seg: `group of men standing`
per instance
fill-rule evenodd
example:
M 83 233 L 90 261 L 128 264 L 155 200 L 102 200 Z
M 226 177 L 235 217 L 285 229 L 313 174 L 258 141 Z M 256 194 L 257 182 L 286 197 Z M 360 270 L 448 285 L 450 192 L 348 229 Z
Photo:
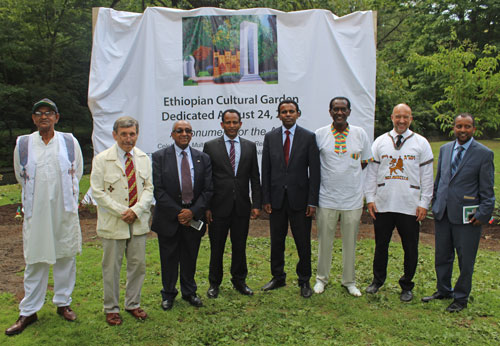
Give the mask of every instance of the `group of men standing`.
M 158 236 L 162 278 L 161 305 L 164 310 L 172 309 L 177 293 L 176 284 L 180 276 L 181 297 L 195 307 L 203 306 L 194 277 L 200 242 L 207 224 L 211 247 L 208 298 L 218 298 L 223 277 L 223 256 L 228 233 L 232 244 L 231 283 L 240 294 L 252 296 L 253 292 L 246 282 L 247 273 L 246 246 L 250 220 L 259 217 L 261 206 L 270 216 L 271 262 L 272 279 L 261 288 L 266 291 L 286 286 L 284 250 L 289 224 L 296 246 L 299 260 L 296 267 L 301 297 L 323 293 L 330 277 L 333 241 L 339 221 L 342 238 L 342 284 L 352 296 L 362 296 L 355 282 L 355 250 L 364 196 L 375 228 L 375 254 L 373 264 L 373 280 L 365 292 L 375 294 L 386 281 L 389 244 L 394 228 L 398 230 L 404 251 L 404 273 L 399 281 L 402 301 L 411 301 L 418 256 L 419 224 L 426 216 L 431 200 L 435 221 L 437 291 L 421 301 L 454 298 L 447 311 L 459 311 L 466 307 L 471 290 L 472 274 L 481 232 L 481 225 L 489 221 L 494 207 L 493 177 L 493 152 L 471 138 L 475 130 L 474 117 L 467 113 L 459 114 L 453 123 L 456 140 L 441 147 L 436 178 L 433 186 L 433 153 L 427 140 L 409 129 L 412 119 L 411 108 L 405 104 L 396 105 L 391 116 L 394 129 L 377 138 L 371 145 L 365 130 L 347 123 L 351 110 L 350 99 L 335 96 L 328 107 L 333 122 L 314 133 L 295 124 L 302 113 L 294 100 L 283 100 L 278 107 L 278 117 L 283 125 L 265 134 L 262 156 L 262 185 L 260 181 L 256 144 L 240 137 L 241 114 L 231 108 L 223 113 L 221 125 L 224 135 L 206 143 L 202 152 L 190 147 L 193 131 L 189 121 L 176 121 L 170 134 L 175 144 L 153 153 L 152 160 L 135 146 L 139 132 L 139 123 L 131 117 L 120 117 L 114 124 L 112 132 L 115 144 L 95 157 L 92 165 L 91 186 L 98 209 L 97 233 L 102 238 L 103 250 L 102 268 L 103 278 L 104 310 L 108 325 L 122 324 L 119 303 L 119 280 L 123 255 L 127 258 L 127 278 L 124 309 L 138 320 L 145 320 L 148 314 L 140 306 L 141 290 L 145 275 L 145 248 L 153 196 L 156 202 L 151 228 Z M 69 321 L 75 321 L 76 315 L 70 306 L 76 273 L 75 255 L 81 251 L 81 234 L 78 218 L 78 183 L 83 171 L 82 155 L 77 141 L 72 135 L 55 131 L 54 127 L 60 118 L 57 106 L 48 98 L 33 105 L 32 118 L 39 131 L 18 138 L 14 156 L 16 176 L 23 189 L 24 224 L 23 233 L 26 266 L 24 280 L 25 296 L 19 305 L 21 317 L 4 332 L 8 335 L 18 334 L 35 321 L 44 302 L 50 264 L 54 274 L 54 303 L 59 314 Z M 311 226 L 314 215 L 317 221 L 319 247 L 315 286 L 311 289 Z M 460 275 L 453 289 L 451 279 L 455 250 L 459 257 Z M 465 216 L 465 209 L 471 210 L 469 218 Z

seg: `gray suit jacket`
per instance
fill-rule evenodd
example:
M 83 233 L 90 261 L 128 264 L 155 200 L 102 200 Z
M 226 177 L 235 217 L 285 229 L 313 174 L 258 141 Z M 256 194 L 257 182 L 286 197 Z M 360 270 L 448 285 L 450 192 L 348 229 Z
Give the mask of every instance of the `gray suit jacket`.
M 494 173 L 493 152 L 487 147 L 472 139 L 472 142 L 461 161 L 454 175 L 451 175 L 451 159 L 455 141 L 443 145 L 440 149 L 436 179 L 434 185 L 434 190 L 432 204 L 432 209 L 435 219 L 440 220 L 443 218 L 446 210 L 449 221 L 453 224 L 463 224 L 463 207 L 470 205 L 479 205 L 479 209 L 474 217 L 485 224 L 489 221 L 495 204 L 494 187 Z

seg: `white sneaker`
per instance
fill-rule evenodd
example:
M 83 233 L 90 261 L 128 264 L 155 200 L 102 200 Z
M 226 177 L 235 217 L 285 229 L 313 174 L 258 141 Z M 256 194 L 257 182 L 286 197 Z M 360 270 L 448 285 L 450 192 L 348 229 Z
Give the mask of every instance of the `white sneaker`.
M 324 292 L 324 288 L 325 286 L 323 282 L 319 281 L 317 281 L 313 289 L 316 294 L 320 294 Z
M 350 295 L 357 297 L 363 296 L 362 295 L 360 291 L 356 286 L 352 285 L 353 286 L 348 286 L 346 287 Z

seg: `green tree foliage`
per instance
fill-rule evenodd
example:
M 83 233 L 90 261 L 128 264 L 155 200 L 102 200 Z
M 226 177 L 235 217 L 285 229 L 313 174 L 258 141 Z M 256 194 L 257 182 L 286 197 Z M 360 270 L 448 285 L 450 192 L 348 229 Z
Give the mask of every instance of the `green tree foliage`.
M 392 126 L 389 117 L 395 104 L 406 101 L 413 109 L 414 129 L 428 136 L 442 134 L 451 116 L 462 111 L 473 112 L 479 119 L 479 128 L 485 135 L 496 136 L 499 122 L 495 116 L 499 114 L 498 101 L 498 50 L 500 46 L 500 0 L 402 0 L 139 0 L 0 0 L 0 99 L 0 125 L 4 130 L 0 136 L 0 155 L 9 166 L 16 135 L 31 128 L 30 109 L 33 102 L 43 97 L 54 98 L 61 110 L 60 128 L 75 131 L 84 146 L 90 147 L 91 118 L 87 106 L 87 93 L 92 39 L 91 28 L 92 8 L 101 6 L 127 11 L 142 12 L 149 6 L 161 6 L 188 9 L 208 6 L 235 9 L 255 7 L 268 7 L 283 11 L 295 11 L 315 8 L 330 10 L 339 17 L 361 9 L 378 11 L 377 36 L 377 64 L 376 135 L 386 131 Z M 258 35 L 275 38 L 276 33 L 264 31 Z M 221 42 L 225 46 L 237 46 L 236 42 Z M 270 57 L 263 57 L 260 63 L 272 61 Z M 225 28 L 211 28 L 215 32 Z M 277 43 L 275 39 L 266 41 Z
M 441 45 L 436 53 L 426 56 L 415 54 L 409 59 L 414 62 L 428 74 L 438 80 L 443 93 L 440 100 L 434 103 L 434 107 L 439 113 L 437 119 L 443 131 L 452 131 L 454 115 L 464 112 L 468 112 L 476 115 L 476 124 L 479 136 L 485 131 L 495 132 L 500 126 L 500 75 L 498 71 L 500 60 L 500 54 L 495 46 L 485 45 L 481 52 L 474 46 L 466 42 L 455 48 L 447 48 Z

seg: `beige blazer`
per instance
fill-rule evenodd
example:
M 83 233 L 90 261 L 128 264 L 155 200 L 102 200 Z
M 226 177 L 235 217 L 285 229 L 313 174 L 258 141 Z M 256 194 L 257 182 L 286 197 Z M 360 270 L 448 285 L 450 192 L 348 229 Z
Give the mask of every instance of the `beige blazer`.
M 121 213 L 129 209 L 128 204 L 128 183 L 123 165 L 118 157 L 117 145 L 116 142 L 113 146 L 94 157 L 92 164 L 92 168 L 90 180 L 92 191 L 92 196 L 97 203 L 98 207 L 97 233 L 100 237 L 108 239 L 126 239 L 130 238 L 129 224 L 121 220 Z M 136 175 L 136 181 L 138 196 L 138 202 L 131 208 L 137 216 L 137 218 L 132 227 L 134 235 L 141 235 L 149 232 L 150 208 L 153 196 L 152 173 L 152 167 L 151 162 L 148 156 L 138 148 L 133 148 L 134 164 Z

